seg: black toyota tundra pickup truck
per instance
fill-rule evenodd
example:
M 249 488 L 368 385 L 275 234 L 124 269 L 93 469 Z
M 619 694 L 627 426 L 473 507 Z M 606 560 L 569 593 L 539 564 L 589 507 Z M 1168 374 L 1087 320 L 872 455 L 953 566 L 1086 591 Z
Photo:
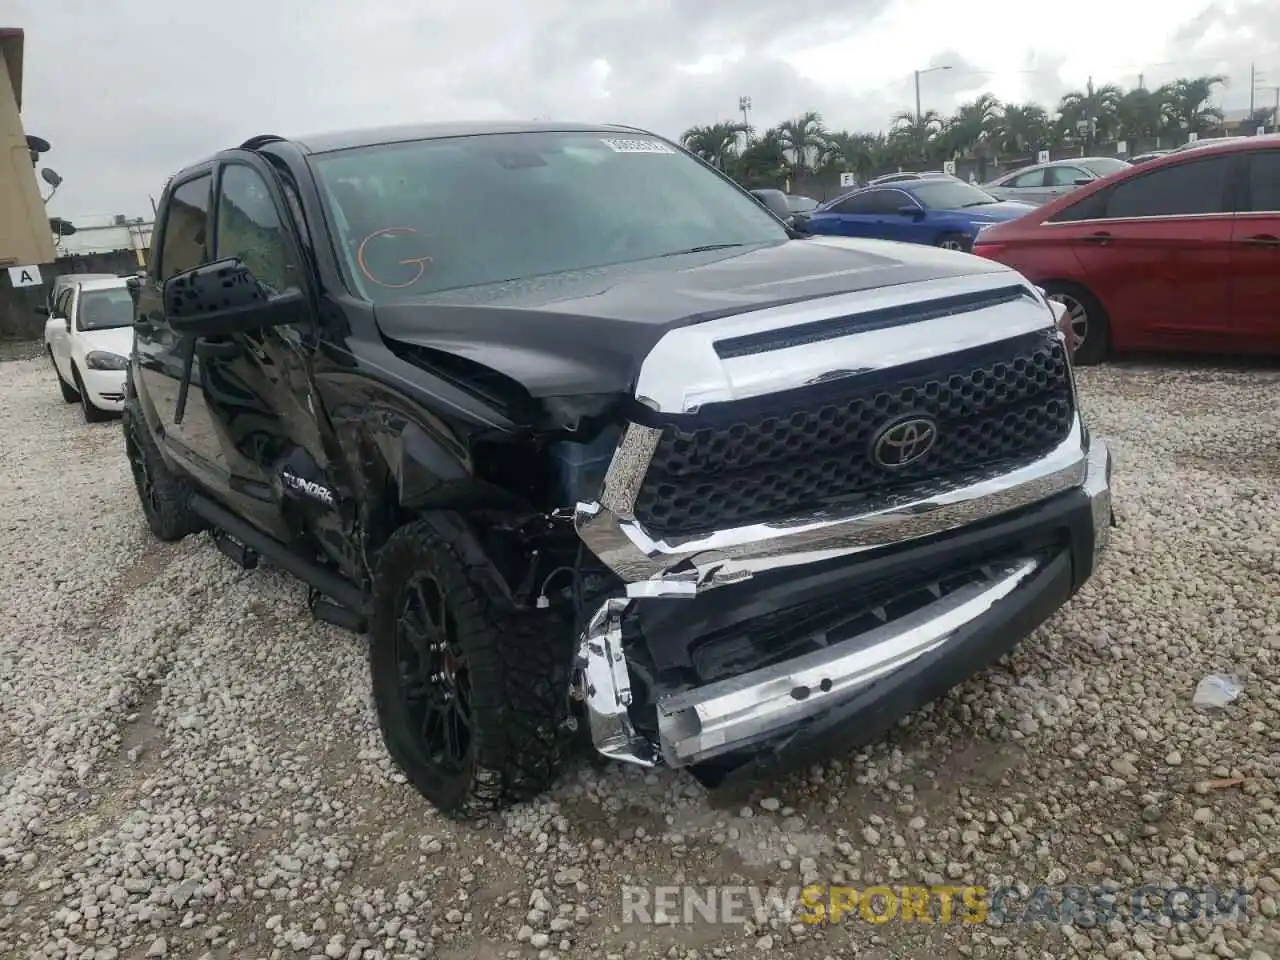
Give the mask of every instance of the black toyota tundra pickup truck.
M 455 816 L 541 792 L 578 739 L 625 763 L 687 767 L 710 784 L 864 742 L 1011 648 L 1071 597 L 1092 573 L 1112 523 L 1109 450 L 1082 422 L 1058 308 L 1015 271 L 973 256 L 913 245 L 802 236 L 729 179 L 663 138 L 625 126 L 432 125 L 288 139 L 264 135 L 181 171 L 164 188 L 148 270 L 131 280 L 137 319 L 122 429 L 147 524 L 164 541 L 207 530 L 223 553 L 249 569 L 262 558 L 307 583 L 314 616 L 368 634 L 373 694 L 388 751 L 427 799 Z

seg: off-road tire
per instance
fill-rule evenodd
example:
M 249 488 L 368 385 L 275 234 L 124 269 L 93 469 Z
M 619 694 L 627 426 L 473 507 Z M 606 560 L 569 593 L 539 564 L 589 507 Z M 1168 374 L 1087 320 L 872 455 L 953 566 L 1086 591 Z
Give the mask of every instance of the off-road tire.
M 47 355 L 58 382 L 63 400 L 69 404 L 79 402 L 80 396 L 75 388 L 67 384 L 57 367 L 56 362 L 53 356 L 51 349 L 46 348 Z
M 416 789 L 442 813 L 462 821 L 537 795 L 551 786 L 573 743 L 567 727 L 572 650 L 571 619 L 555 610 L 515 610 L 486 577 L 484 561 L 457 521 L 440 523 L 420 519 L 398 529 L 380 550 L 376 564 L 368 634 L 373 697 L 384 742 L 394 761 Z M 427 759 L 417 731 L 402 701 L 395 629 L 413 574 L 426 572 L 434 581 L 455 625 L 455 639 L 467 666 L 470 688 L 471 742 L 462 772 L 445 774 Z
M 85 423 L 98 423 L 110 420 L 113 416 L 110 411 L 104 411 L 93 404 L 80 376 L 79 372 L 73 365 L 73 375 L 75 379 L 75 384 L 81 404 Z
M 172 472 L 164 462 L 141 409 L 140 402 L 135 395 L 126 401 L 123 411 L 123 428 L 126 451 L 144 515 L 153 534 L 161 541 L 172 542 L 205 529 L 206 523 L 189 507 L 192 490 L 190 481 Z
M 1043 284 L 1046 297 L 1053 298 L 1055 294 L 1072 298 L 1084 309 L 1087 320 L 1086 336 L 1072 354 L 1073 363 L 1078 366 L 1094 365 L 1106 359 L 1110 352 L 1110 339 L 1109 318 L 1098 298 L 1082 285 L 1063 281 L 1051 281 Z

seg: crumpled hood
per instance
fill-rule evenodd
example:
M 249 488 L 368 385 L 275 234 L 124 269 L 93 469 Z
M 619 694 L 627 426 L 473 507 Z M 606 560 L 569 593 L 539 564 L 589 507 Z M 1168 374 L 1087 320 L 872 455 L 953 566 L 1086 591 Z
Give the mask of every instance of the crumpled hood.
M 1009 271 L 993 261 L 923 246 L 829 237 L 814 237 L 768 245 L 661 258 L 597 269 L 450 291 L 376 306 L 375 315 L 382 334 L 391 340 L 464 358 L 516 380 L 534 397 L 630 392 L 644 357 L 668 330 L 724 316 L 817 298 L 935 279 Z

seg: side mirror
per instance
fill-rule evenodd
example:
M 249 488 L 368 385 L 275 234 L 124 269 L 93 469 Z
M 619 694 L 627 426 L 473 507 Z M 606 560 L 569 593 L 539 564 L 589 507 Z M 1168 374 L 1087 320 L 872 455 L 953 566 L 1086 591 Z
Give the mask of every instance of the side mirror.
M 914 219 L 918 219 L 923 216 L 923 212 L 919 207 L 912 205 L 905 205 L 898 208 L 898 214 L 902 216 Z
M 785 194 L 775 189 L 761 189 L 750 192 L 776 216 L 786 224 L 790 220 L 792 213 Z
M 36 314 L 47 318 L 50 317 L 50 311 L 48 307 L 44 305 L 39 305 L 34 308 Z
M 302 321 L 306 316 L 306 300 L 299 291 L 275 294 L 259 282 L 239 258 L 227 258 L 174 275 L 165 282 L 163 292 L 166 318 L 176 334 L 203 337 L 252 331 Z
M 146 275 L 140 272 L 126 277 L 126 287 L 135 307 L 137 307 L 143 282 Z
M 1073 185 L 1078 186 L 1082 186 L 1087 185 L 1093 182 L 1093 178 L 1084 177 L 1086 178 L 1077 178 L 1073 180 Z

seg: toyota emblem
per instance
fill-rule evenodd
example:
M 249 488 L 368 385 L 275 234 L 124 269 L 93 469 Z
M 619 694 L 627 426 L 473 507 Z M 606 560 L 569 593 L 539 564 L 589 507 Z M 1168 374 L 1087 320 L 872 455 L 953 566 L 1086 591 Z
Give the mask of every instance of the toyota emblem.
M 937 437 L 937 425 L 931 418 L 912 416 L 892 422 L 879 433 L 872 445 L 872 457 L 878 465 L 887 469 L 898 469 L 919 461 L 933 448 Z

